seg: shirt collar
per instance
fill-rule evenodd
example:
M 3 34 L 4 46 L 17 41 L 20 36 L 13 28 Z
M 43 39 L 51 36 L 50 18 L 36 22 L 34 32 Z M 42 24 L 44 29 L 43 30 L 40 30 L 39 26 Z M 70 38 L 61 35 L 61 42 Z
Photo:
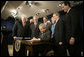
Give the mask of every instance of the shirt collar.
M 56 23 L 54 24 L 55 26 L 57 22 L 58 22 L 59 18 L 56 20 Z
M 59 18 L 56 20 L 56 24 L 58 22 Z
M 68 14 L 71 8 L 69 8 L 67 12 Z

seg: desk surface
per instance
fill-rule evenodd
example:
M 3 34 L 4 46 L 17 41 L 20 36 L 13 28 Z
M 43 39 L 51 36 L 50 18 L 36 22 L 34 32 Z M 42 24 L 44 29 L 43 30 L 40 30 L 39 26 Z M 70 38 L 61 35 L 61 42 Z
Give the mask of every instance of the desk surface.
M 31 39 L 30 37 L 23 37 L 25 38 L 21 37 L 17 37 L 14 41 L 15 43 L 16 40 L 20 40 L 21 42 L 21 44 L 30 45 L 34 45 L 47 44 L 53 44 L 51 42 L 47 41 L 39 41 L 31 42 L 30 38 Z
M 29 45 L 37 45 L 44 44 L 48 44 L 50 42 L 45 41 L 41 41 L 35 42 L 31 42 L 31 40 L 21 40 L 22 44 Z

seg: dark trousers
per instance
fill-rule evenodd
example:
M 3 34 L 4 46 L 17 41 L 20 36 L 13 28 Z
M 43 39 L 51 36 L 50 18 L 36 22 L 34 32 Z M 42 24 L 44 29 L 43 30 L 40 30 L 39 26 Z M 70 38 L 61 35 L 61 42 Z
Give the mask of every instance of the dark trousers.
M 52 46 L 53 48 L 55 57 L 56 56 L 66 56 L 67 54 L 66 50 L 66 46 L 64 42 L 63 45 L 60 46 L 55 40 L 54 37 L 53 40 L 52 38 L 50 42 L 54 45 Z
M 81 48 L 80 44 L 78 44 L 71 46 L 72 45 L 68 45 L 68 47 L 67 47 L 69 51 L 70 56 L 81 56 Z
M 66 51 L 66 47 L 65 46 L 55 45 L 53 49 L 54 49 L 54 55 L 57 56 L 66 56 L 67 55 Z
M 49 45 L 43 44 L 39 45 L 37 45 L 33 46 L 34 54 L 34 56 L 39 56 L 39 52 L 41 55 L 41 56 L 45 56 L 46 54 L 45 50 L 49 48 L 46 47 Z M 45 54 L 44 55 L 44 53 L 45 53 Z

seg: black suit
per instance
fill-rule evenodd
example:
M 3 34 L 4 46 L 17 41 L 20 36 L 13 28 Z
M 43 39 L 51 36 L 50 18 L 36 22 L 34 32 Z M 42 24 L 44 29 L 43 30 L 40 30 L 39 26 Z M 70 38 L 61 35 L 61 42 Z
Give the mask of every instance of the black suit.
M 55 47 L 54 49 L 56 54 L 54 55 L 59 56 L 66 56 L 66 52 L 65 48 L 66 50 L 65 45 L 64 32 L 64 24 L 62 20 L 60 19 L 59 19 L 56 24 L 55 27 L 54 32 L 55 32 L 53 36 Z M 59 42 L 63 42 L 63 45 L 61 46 L 60 47 Z
M 30 23 L 28 22 L 27 21 L 25 26 L 24 28 L 21 21 L 16 21 L 13 28 L 13 36 L 22 37 L 30 37 L 31 35 Z
M 75 9 L 71 9 L 69 12 L 69 14 L 68 12 L 65 19 L 65 23 L 66 35 L 67 41 L 69 41 L 70 37 L 74 37 L 77 41 L 79 40 L 78 37 L 79 37 L 80 27 L 80 22 L 79 24 L 80 20 L 79 22 L 80 19 L 79 14 Z M 77 38 L 77 39 L 76 39 L 76 38 Z
M 34 23 L 31 24 L 30 27 L 32 31 L 31 37 L 36 37 L 37 38 L 39 34 L 40 30 L 39 29 L 39 23 L 40 25 L 39 21 L 36 27 L 36 29 Z
M 40 38 L 41 41 L 49 41 L 50 39 L 50 32 L 51 31 L 47 30 L 43 33 L 39 33 L 39 37 L 37 38 Z
M 24 28 L 21 21 L 16 21 L 13 28 L 13 36 L 20 37 L 30 37 L 31 35 L 31 31 L 29 22 L 26 22 L 26 24 Z M 24 56 L 25 54 L 25 47 L 22 43 L 20 51 L 16 52 L 15 51 L 14 49 L 14 56 Z
M 68 48 L 70 52 L 70 55 L 80 55 L 79 51 L 80 53 L 78 46 L 79 44 L 80 38 L 80 26 L 79 21 L 80 23 L 79 19 L 80 21 L 79 12 L 74 9 L 69 9 L 71 10 L 67 13 L 64 21 L 65 21 L 65 27 L 66 35 L 65 33 L 66 37 L 65 37 L 68 44 Z M 75 45 L 71 46 L 69 45 L 69 41 L 71 37 L 74 37 L 76 40 Z M 78 47 L 78 50 L 75 49 L 77 49 Z M 80 47 L 81 46 L 79 46 L 79 47 Z
M 55 26 L 55 31 L 54 29 L 55 32 L 53 36 L 54 36 L 55 40 L 55 41 L 58 45 L 59 42 L 63 42 L 64 40 L 64 25 L 62 20 L 60 19 L 59 19 Z
M 45 55 L 44 52 L 46 48 L 46 47 L 50 46 L 48 45 L 45 43 L 46 44 L 42 44 L 34 46 L 34 52 L 35 56 L 39 56 L 38 55 L 40 52 L 43 57 Z M 50 32 L 51 31 L 47 30 L 43 33 L 40 32 L 38 38 L 40 38 L 41 43 L 42 42 L 47 41 L 47 43 L 50 39 Z M 48 49 L 48 48 L 47 47 L 47 49 Z

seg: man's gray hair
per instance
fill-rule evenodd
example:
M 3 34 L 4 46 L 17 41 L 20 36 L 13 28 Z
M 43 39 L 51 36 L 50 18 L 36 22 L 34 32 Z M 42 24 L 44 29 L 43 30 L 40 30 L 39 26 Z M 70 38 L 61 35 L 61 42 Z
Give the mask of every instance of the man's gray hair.
M 60 16 L 61 15 L 57 12 L 56 12 L 52 14 L 56 14 L 56 16 Z
M 44 28 L 45 30 L 46 26 L 44 23 L 43 23 L 42 23 L 38 26 Z
M 33 16 L 33 19 L 39 19 L 39 17 L 37 16 Z

